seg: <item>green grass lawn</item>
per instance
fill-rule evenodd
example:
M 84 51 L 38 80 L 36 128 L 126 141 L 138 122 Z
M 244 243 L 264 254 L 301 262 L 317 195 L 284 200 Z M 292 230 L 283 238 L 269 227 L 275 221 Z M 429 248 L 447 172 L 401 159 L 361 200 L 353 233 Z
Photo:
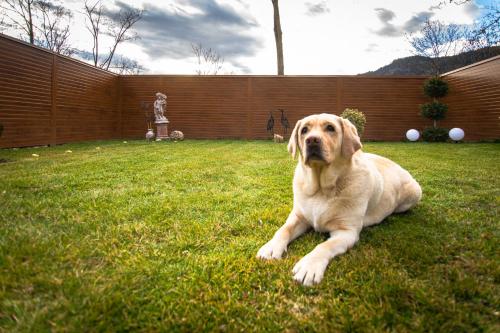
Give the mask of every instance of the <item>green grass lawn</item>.
M 141 141 L 108 141 L 14 150 L 0 150 L 0 157 L 11 161 L 0 166 L 0 331 L 172 331 L 193 332 L 208 331 L 247 332 L 280 331 L 299 332 L 308 331 L 489 332 L 500 331 L 500 257 L 499 252 L 500 144 L 366 143 L 364 150 L 391 158 L 410 171 L 421 184 L 424 194 L 422 202 L 411 212 L 390 217 L 380 225 L 363 230 L 358 244 L 346 254 L 331 261 L 321 284 L 312 288 L 302 287 L 293 281 L 291 271 L 296 262 L 328 236 L 311 232 L 293 242 L 284 260 L 269 262 L 255 259 L 256 252 L 284 222 L 292 206 L 291 180 L 295 163 L 286 152 L 286 145 L 259 141 L 197 141 L 149 143 Z

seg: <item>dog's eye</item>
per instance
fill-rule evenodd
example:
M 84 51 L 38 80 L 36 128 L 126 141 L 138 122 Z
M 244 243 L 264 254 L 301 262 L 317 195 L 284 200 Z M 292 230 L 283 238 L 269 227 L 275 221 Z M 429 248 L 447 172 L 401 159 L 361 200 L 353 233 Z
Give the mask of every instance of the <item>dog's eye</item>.
M 329 124 L 326 128 L 327 131 L 334 132 L 335 130 L 334 126 L 330 125 Z
M 308 128 L 307 127 L 303 127 L 301 131 L 301 134 L 306 134 L 308 130 Z

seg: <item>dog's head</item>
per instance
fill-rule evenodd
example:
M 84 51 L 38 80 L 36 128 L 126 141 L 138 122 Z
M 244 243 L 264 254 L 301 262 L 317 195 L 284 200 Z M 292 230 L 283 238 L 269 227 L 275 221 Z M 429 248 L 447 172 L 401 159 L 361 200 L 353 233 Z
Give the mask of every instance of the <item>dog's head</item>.
M 362 147 L 356 128 L 349 120 L 330 114 L 320 114 L 306 117 L 298 121 L 291 135 L 288 147 L 289 152 L 295 157 L 298 151 L 303 163 L 309 166 L 317 164 L 330 164 L 334 161 L 340 159 L 350 159 L 354 153 Z

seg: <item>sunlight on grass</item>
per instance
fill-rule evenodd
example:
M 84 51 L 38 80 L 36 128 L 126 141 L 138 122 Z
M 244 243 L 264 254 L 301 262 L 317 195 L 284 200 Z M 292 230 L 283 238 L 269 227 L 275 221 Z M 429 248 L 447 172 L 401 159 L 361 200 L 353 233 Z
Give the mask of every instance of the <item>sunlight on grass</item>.
M 121 331 L 128 330 L 157 331 L 312 331 L 427 331 L 462 332 L 499 330 L 500 291 L 498 207 L 500 202 L 499 182 L 500 148 L 498 144 L 447 144 L 367 143 L 363 150 L 391 158 L 410 171 L 423 187 L 423 202 L 411 212 L 390 217 L 381 225 L 363 230 L 360 241 L 350 252 L 332 261 L 321 284 L 313 288 L 301 287 L 291 280 L 293 264 L 327 236 L 310 232 L 292 244 L 285 259 L 271 263 L 254 259 L 257 251 L 285 220 L 292 205 L 291 180 L 295 163 L 287 154 L 285 145 L 259 141 L 200 141 L 148 143 L 141 141 L 111 141 L 63 145 L 58 147 L 0 150 L 0 157 L 9 161 L 0 165 L 0 331 Z

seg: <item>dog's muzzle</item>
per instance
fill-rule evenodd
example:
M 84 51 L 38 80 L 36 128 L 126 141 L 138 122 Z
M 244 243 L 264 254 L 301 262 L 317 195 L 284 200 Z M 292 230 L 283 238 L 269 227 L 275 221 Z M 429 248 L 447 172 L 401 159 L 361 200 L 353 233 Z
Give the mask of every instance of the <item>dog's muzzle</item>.
M 318 160 L 323 161 L 324 159 L 321 144 L 322 146 L 321 139 L 318 137 L 310 137 L 306 139 L 306 161 L 314 160 Z

